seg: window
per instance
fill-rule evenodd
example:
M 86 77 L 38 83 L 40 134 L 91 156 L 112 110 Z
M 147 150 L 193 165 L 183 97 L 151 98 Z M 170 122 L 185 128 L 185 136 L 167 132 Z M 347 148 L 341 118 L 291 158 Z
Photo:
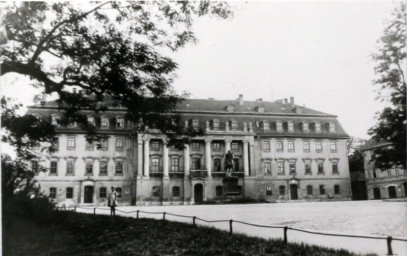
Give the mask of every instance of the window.
M 101 150 L 103 150 L 107 151 L 108 149 L 108 140 L 107 139 L 103 139 L 101 142 Z
M 338 162 L 337 161 L 333 161 L 332 164 L 332 173 L 335 174 L 339 174 L 338 169 Z
M 322 151 L 322 145 L 321 141 L 317 141 L 316 144 L 316 151 L 317 153 L 321 153 Z
M 282 132 L 283 130 L 283 126 L 281 121 L 277 121 L 276 126 L 277 132 Z
M 284 166 L 284 161 L 278 161 L 277 164 L 277 175 L 285 175 Z
M 160 170 L 160 165 L 159 158 L 155 157 L 157 158 L 152 158 L 151 161 L 151 172 L 159 172 Z
M 179 158 L 173 157 L 175 158 L 171 158 L 171 172 L 179 172 Z
M 213 143 L 212 146 L 213 151 L 220 151 L 221 149 L 220 143 Z
M 308 141 L 304 141 L 303 144 L 303 151 L 306 152 L 310 152 L 310 142 Z
M 192 145 L 192 150 L 197 151 L 201 150 L 200 149 L 200 144 L 197 142 L 193 142 Z
M 123 150 L 124 146 L 124 140 L 121 138 L 116 138 L 116 150 L 121 151 Z
M 117 196 L 118 198 L 122 198 L 122 188 L 120 187 L 116 187 Z
M 321 133 L 321 124 L 319 122 L 315 122 L 315 132 L 317 133 Z
M 56 198 L 56 188 L 55 187 L 51 187 L 49 190 L 49 197 L 52 198 Z
M 323 161 L 318 161 L 317 165 L 318 167 L 318 174 L 324 174 L 324 172 Z
M 233 142 L 232 141 L 231 146 L 232 151 L 239 151 L 239 144 L 237 142 Z
M 73 197 L 73 188 L 71 187 L 67 187 L 66 190 L 66 198 L 68 199 L 72 199 Z
M 294 132 L 294 125 L 292 121 L 288 121 L 288 132 Z
M 214 160 L 214 171 L 216 172 L 220 172 L 221 170 L 221 159 L 217 158 L 215 159 Z
M 272 186 L 266 186 L 266 196 L 272 196 Z
M 270 129 L 270 125 L 268 121 L 263 121 L 262 125 L 263 123 L 263 130 L 265 131 L 269 131 Z
M 289 163 L 289 174 L 292 175 L 296 175 L 296 169 L 295 162 L 296 164 L 295 160 L 290 160 Z
M 264 112 L 264 106 L 258 106 L 257 108 L 257 112 L 262 113 Z
M 238 158 L 235 158 L 233 159 L 234 163 L 234 170 L 237 172 L 241 171 L 240 170 L 240 162 Z
M 377 175 L 376 170 L 373 170 L 372 172 L 373 178 L 377 178 Z
M 60 123 L 60 117 L 57 115 L 52 115 L 51 118 L 51 124 L 58 127 L 60 126 L 59 121 Z
M 107 162 L 106 160 L 102 160 L 101 162 L 100 160 L 100 166 L 99 175 L 103 176 L 107 175 L 107 170 L 108 170 L 107 166 L 108 168 Z
M 305 173 L 306 175 L 310 175 L 312 174 L 311 165 L 311 160 L 305 160 Z
M 76 122 L 75 121 L 71 121 L 68 123 L 68 127 L 71 128 L 75 128 L 76 126 Z
M 67 162 L 67 166 L 66 175 L 74 175 L 74 160 L 68 160 Z
M 94 144 L 95 143 L 86 141 L 86 143 L 85 150 L 89 151 L 94 150 Z
M 102 198 L 106 198 L 107 192 L 106 187 L 101 187 L 99 190 L 99 197 Z
M 223 195 L 223 187 L 221 186 L 216 186 L 216 196 L 218 196 L 218 197 Z
M 333 153 L 337 152 L 337 147 L 336 142 L 331 142 L 330 145 L 330 151 Z
M 86 162 L 86 168 L 85 168 L 86 170 L 85 175 L 92 175 L 93 173 L 93 162 Z
M 334 194 L 340 194 L 340 186 L 338 185 L 334 185 Z
M 264 174 L 267 175 L 272 175 L 271 162 L 268 161 L 264 163 Z
M 294 152 L 295 150 L 295 148 L 294 141 L 288 141 L 288 151 L 290 152 Z
M 197 119 L 193 119 L 192 122 L 192 127 L 195 129 L 199 128 L 199 120 Z
M 286 195 L 285 194 L 285 187 L 286 186 L 283 185 L 279 186 L 279 194 L 282 196 Z
M 109 126 L 109 120 L 108 118 L 103 116 L 102 118 L 101 116 L 101 128 L 108 128 Z
M 213 129 L 215 130 L 219 129 L 220 123 L 219 119 L 214 119 L 213 122 Z
M 75 138 L 73 137 L 68 137 L 67 142 L 67 149 L 70 150 L 74 150 L 75 148 Z
M 325 195 L 325 185 L 321 185 L 319 186 L 320 194 L 321 195 Z
M 175 197 L 179 197 L 180 195 L 180 188 L 179 186 L 176 186 L 172 187 L 172 196 Z
M 36 172 L 38 171 L 38 162 L 36 161 L 31 161 L 31 171 Z
M 330 122 L 329 125 L 329 131 L 330 133 L 334 133 L 336 129 L 335 128 L 335 124 L 332 122 Z
M 158 186 L 154 186 L 152 189 L 153 198 L 154 197 L 160 197 L 161 195 L 161 188 Z
M 51 161 L 50 164 L 50 174 L 52 174 L 56 175 L 58 170 L 57 165 L 57 161 Z
M 308 185 L 307 188 L 307 195 L 313 195 L 313 187 L 310 185 Z
M 197 170 L 201 169 L 201 159 L 199 158 L 193 158 L 192 160 L 193 170 Z
M 115 175 L 123 175 L 123 161 L 121 160 L 119 160 L 115 162 Z
M 116 128 L 124 128 L 124 118 L 122 117 L 117 117 L 116 120 Z
M 238 128 L 238 122 L 234 120 L 232 121 L 231 122 L 231 130 L 237 130 Z
M 303 122 L 302 124 L 302 128 L 303 132 L 308 133 L 309 131 L 309 124 L 307 122 Z
M 277 141 L 277 146 L 276 149 L 277 147 L 277 152 L 283 152 L 283 141 Z
M 229 112 L 233 112 L 233 106 L 232 105 L 228 105 L 227 108 L 228 113 Z
M 270 141 L 263 141 L 263 150 L 266 151 L 270 151 L 271 150 L 270 145 Z
M 154 151 L 159 151 L 160 149 L 160 143 L 157 141 L 152 141 L 151 144 L 151 150 Z
M 90 125 L 95 126 L 95 118 L 92 116 L 88 116 L 87 119 L 87 123 Z

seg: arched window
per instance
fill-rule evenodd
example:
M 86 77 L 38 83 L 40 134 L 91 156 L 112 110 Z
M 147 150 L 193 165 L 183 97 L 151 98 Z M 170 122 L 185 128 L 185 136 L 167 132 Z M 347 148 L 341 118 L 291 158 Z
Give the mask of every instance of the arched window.
M 219 158 L 215 158 L 213 162 L 214 162 L 214 172 L 221 172 L 221 159 Z

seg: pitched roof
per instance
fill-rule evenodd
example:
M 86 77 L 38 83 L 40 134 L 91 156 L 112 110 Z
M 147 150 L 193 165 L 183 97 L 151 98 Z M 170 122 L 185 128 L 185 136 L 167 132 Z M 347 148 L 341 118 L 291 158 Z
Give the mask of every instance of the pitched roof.
M 391 145 L 392 143 L 385 140 L 377 140 L 373 138 L 371 138 L 361 147 L 361 151 L 365 151 L 371 149 L 380 147 L 387 146 Z

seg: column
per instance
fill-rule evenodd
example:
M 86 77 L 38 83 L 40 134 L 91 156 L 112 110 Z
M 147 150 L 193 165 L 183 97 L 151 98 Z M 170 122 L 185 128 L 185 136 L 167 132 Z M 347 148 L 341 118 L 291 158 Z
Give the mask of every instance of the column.
M 163 176 L 164 178 L 168 178 L 169 176 L 169 162 L 168 149 L 167 145 L 164 144 L 163 147 Z
M 189 150 L 189 145 L 185 145 L 184 154 L 184 177 L 188 177 L 189 176 L 190 168 L 190 158 L 189 153 L 190 155 Z
M 251 176 L 255 177 L 256 175 L 255 165 L 254 152 L 254 142 L 252 141 L 251 140 L 249 144 L 249 148 L 250 156 L 249 154 L 250 162 L 250 176 Z
M 245 177 L 249 176 L 249 162 L 248 147 L 249 143 L 248 141 L 244 141 L 243 144 L 243 153 L 244 169 L 244 175 Z
M 211 143 L 212 139 L 208 138 L 205 141 L 205 157 L 206 167 L 208 175 L 208 177 L 211 177 L 211 166 L 212 168 L 211 161 Z
M 144 141 L 144 177 L 149 177 L 149 159 L 150 161 L 149 153 L 150 155 L 149 144 L 150 140 L 149 138 L 145 138 Z
M 138 138 L 137 141 L 138 145 L 137 150 L 137 176 L 141 177 L 143 169 L 143 142 L 142 138 Z

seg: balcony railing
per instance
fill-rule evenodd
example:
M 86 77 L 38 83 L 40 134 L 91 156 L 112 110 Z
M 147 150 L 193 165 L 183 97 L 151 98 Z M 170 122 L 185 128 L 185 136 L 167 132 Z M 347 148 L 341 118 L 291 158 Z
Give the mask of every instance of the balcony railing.
M 191 170 L 190 172 L 190 176 L 193 178 L 204 178 L 208 176 L 208 174 L 207 170 Z

